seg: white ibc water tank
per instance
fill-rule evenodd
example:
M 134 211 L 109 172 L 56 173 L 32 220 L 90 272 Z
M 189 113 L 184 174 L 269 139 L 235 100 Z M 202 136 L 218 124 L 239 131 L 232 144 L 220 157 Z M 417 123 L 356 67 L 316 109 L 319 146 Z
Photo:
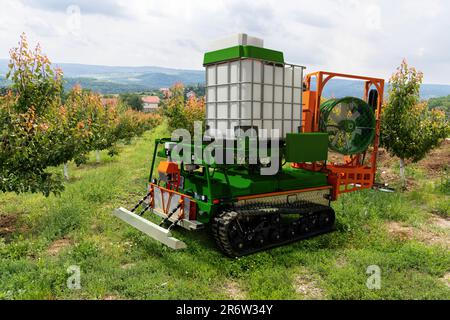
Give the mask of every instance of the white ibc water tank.
M 232 136 L 236 128 L 254 127 L 261 135 L 278 136 L 284 139 L 288 133 L 298 132 L 301 124 L 301 116 L 303 67 L 294 65 L 270 62 L 251 58 L 243 58 L 235 60 L 206 65 L 206 111 L 207 125 L 210 130 L 209 135 L 213 136 L 223 135 Z M 218 48 L 228 47 L 232 41 L 249 41 L 248 37 L 244 40 L 238 36 L 228 42 L 223 40 Z M 270 131 L 278 128 L 278 135 Z M 265 128 L 269 132 L 263 132 Z M 217 128 L 221 132 L 216 132 Z

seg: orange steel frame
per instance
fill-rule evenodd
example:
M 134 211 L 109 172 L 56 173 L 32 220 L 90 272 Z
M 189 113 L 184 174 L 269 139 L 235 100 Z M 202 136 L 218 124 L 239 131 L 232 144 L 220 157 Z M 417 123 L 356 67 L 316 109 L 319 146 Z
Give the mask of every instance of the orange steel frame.
M 303 132 L 319 132 L 320 107 L 323 91 L 327 83 L 334 78 L 343 78 L 357 80 L 361 80 L 365 82 L 364 91 L 364 101 L 368 100 L 370 89 L 374 86 L 378 93 L 378 101 L 375 114 L 376 120 L 375 136 L 372 149 L 370 162 L 367 166 L 361 160 L 365 158 L 363 154 L 359 154 L 351 156 L 344 156 L 343 163 L 296 163 L 292 166 L 296 168 L 301 168 L 313 171 L 321 171 L 326 170 L 328 173 L 328 181 L 332 188 L 332 199 L 336 200 L 340 194 L 359 190 L 372 188 L 374 184 L 377 167 L 377 157 L 380 138 L 380 116 L 383 103 L 384 87 L 384 79 L 320 71 L 309 74 L 305 77 L 305 83 L 306 89 L 303 96 L 303 116 L 302 127 Z M 311 91 L 311 79 L 316 78 L 316 91 Z
M 163 213 L 168 216 L 169 212 L 169 208 L 168 204 L 170 204 L 171 199 L 173 195 L 180 195 L 180 202 L 178 203 L 184 204 L 185 201 L 188 200 L 190 201 L 190 205 L 189 220 L 195 220 L 196 216 L 195 206 L 195 202 L 191 197 L 177 191 L 163 187 L 153 183 L 149 183 L 150 200 L 149 204 L 151 208 L 155 209 L 155 201 L 154 197 L 155 197 L 154 189 L 157 188 L 161 190 L 161 200 L 163 208 Z M 180 209 L 179 217 L 183 217 L 185 213 L 185 207 L 183 204 Z M 165 202 L 164 193 L 168 194 L 168 198 Z

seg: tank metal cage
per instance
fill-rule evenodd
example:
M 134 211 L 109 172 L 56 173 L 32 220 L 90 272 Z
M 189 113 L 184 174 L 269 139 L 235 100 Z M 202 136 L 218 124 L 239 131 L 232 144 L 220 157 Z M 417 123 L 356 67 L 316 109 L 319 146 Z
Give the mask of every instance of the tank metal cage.
M 268 129 L 268 137 L 271 137 L 270 129 L 279 129 L 279 137 L 284 139 L 288 133 L 296 133 L 301 131 L 302 116 L 303 74 L 305 67 L 292 64 L 283 64 L 251 58 L 242 58 L 206 66 L 206 102 L 207 108 L 206 120 L 209 131 L 208 135 L 214 137 L 217 128 L 223 134 L 228 130 L 228 136 L 234 136 L 234 131 L 238 128 L 244 129 L 253 128 L 258 132 L 262 129 Z

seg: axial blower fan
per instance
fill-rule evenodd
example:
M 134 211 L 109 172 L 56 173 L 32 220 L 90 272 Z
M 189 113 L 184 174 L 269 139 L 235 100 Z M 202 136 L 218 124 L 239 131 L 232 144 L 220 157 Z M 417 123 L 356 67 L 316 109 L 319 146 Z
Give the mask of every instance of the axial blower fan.
M 366 102 L 360 99 L 352 97 L 345 97 L 347 98 L 329 100 L 321 105 L 321 112 L 320 127 L 321 131 L 329 133 L 329 148 L 334 151 L 344 155 L 351 155 L 364 152 L 373 141 L 375 134 L 375 129 L 376 123 L 374 114 L 372 110 Z

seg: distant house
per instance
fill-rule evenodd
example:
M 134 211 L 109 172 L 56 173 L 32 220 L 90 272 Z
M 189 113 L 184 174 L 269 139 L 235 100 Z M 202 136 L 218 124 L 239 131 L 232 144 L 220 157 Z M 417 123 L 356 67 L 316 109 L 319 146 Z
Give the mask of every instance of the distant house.
M 153 112 L 157 111 L 159 107 L 160 99 L 158 96 L 144 96 L 146 97 L 142 97 L 143 107 L 143 111 L 146 112 Z

